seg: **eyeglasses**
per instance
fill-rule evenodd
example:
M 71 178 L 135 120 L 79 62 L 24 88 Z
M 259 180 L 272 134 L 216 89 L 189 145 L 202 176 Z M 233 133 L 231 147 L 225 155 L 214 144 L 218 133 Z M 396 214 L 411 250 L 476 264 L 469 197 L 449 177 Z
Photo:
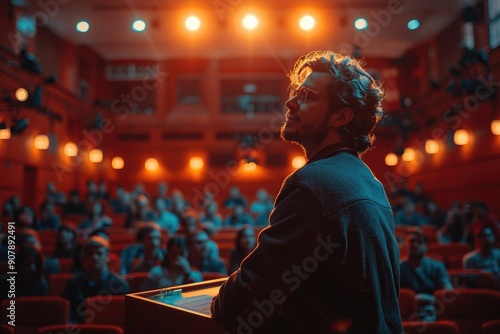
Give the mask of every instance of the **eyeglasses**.
M 291 92 L 289 97 L 290 99 L 296 97 L 297 102 L 298 104 L 302 104 L 307 101 L 308 95 L 310 93 L 312 93 L 318 96 L 329 99 L 329 97 L 321 94 L 307 87 L 303 86 Z

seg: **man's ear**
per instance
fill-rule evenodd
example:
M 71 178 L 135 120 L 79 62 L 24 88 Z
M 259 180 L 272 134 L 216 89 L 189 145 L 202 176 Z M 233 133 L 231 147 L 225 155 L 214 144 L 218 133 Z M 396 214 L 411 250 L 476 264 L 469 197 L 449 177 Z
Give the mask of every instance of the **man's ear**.
M 334 128 L 339 128 L 344 126 L 351 122 L 354 116 L 354 112 L 351 108 L 347 107 L 343 107 L 343 108 L 336 110 L 331 116 L 329 123 L 330 126 Z

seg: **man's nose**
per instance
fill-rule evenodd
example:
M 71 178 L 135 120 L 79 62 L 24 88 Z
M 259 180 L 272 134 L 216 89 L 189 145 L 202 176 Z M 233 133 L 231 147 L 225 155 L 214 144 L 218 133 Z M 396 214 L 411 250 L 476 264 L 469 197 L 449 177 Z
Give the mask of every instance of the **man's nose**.
M 292 97 L 288 99 L 285 103 L 285 106 L 290 110 L 298 107 L 297 98 L 296 96 L 292 96 Z

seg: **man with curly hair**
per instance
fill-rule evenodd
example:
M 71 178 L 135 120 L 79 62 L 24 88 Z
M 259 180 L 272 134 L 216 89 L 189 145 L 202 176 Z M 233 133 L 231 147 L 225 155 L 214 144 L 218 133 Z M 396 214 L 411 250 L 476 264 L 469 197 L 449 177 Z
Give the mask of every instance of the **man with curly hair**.
M 371 148 L 374 140 L 373 129 L 382 116 L 381 102 L 384 95 L 379 84 L 367 73 L 356 59 L 329 51 L 316 51 L 299 58 L 289 76 L 291 82 L 285 122 L 281 130 L 283 140 L 302 146 L 308 163 L 285 178 L 267 227 L 260 233 L 257 246 L 221 287 L 219 293 L 212 301 L 212 315 L 223 323 L 227 331 L 233 333 L 403 333 L 398 305 L 399 279 L 399 250 L 393 233 L 394 223 L 392 211 L 382 186 L 360 157 Z

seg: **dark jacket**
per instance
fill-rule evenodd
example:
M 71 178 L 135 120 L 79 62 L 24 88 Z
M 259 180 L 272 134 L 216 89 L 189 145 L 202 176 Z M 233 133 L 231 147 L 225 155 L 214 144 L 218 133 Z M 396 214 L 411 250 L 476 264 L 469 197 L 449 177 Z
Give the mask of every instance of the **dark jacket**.
M 349 333 L 403 333 L 398 304 L 399 280 L 399 250 L 393 233 L 394 223 L 392 211 L 382 186 L 369 169 L 356 155 L 334 145 L 318 153 L 302 168 L 293 173 L 284 181 L 270 218 L 270 225 L 260 233 L 256 249 L 242 262 L 241 269 L 232 274 L 222 286 L 218 296 L 212 301 L 212 314 L 223 322 L 229 332 L 276 333 L 334 333 L 350 326 Z

